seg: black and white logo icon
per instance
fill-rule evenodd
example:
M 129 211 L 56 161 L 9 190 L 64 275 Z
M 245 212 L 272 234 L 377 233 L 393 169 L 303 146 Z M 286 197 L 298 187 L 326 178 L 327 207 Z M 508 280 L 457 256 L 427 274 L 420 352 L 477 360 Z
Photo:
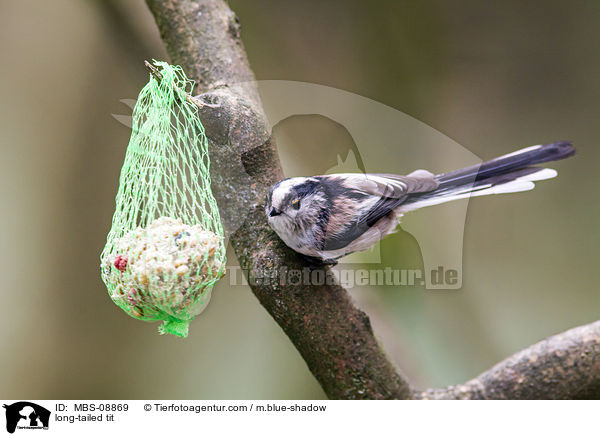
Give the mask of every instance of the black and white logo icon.
M 6 430 L 10 433 L 14 433 L 16 429 L 48 429 L 51 412 L 45 408 L 34 403 L 25 401 L 21 401 L 8 405 L 2 405 L 6 410 Z

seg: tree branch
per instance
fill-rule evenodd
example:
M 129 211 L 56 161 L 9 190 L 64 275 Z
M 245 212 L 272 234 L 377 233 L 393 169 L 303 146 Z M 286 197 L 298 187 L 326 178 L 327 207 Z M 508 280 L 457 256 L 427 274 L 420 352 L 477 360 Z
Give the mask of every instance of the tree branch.
M 412 394 L 407 384 L 387 358 L 374 337 L 367 315 L 355 307 L 346 291 L 336 283 L 330 272 L 325 269 L 315 273 L 327 275 L 327 284 L 320 286 L 282 284 L 282 270 L 309 271 L 304 261 L 284 245 L 269 227 L 264 214 L 264 200 L 269 187 L 283 177 L 274 142 L 256 90 L 252 86 L 255 77 L 249 67 L 240 37 L 239 21 L 222 0 L 147 0 L 173 63 L 182 65 L 187 75 L 197 81 L 204 93 L 199 98 L 220 107 L 200 107 L 201 115 L 210 143 L 213 190 L 221 211 L 224 226 L 230 233 L 230 240 L 243 270 L 247 272 L 252 291 L 292 341 L 327 394 L 331 398 L 410 398 Z M 275 282 L 256 280 L 266 275 L 275 278 Z
M 173 63 L 182 65 L 187 75 L 195 80 L 203 92 L 199 97 L 200 114 L 210 143 L 212 188 L 220 208 L 224 226 L 243 270 L 247 272 L 251 289 L 264 307 L 282 328 L 303 357 L 329 398 L 394 398 L 398 399 L 487 398 L 600 398 L 600 322 L 577 328 L 543 341 L 502 362 L 487 372 L 463 385 L 422 392 L 412 391 L 406 381 L 396 370 L 376 341 L 367 315 L 354 306 L 348 293 L 336 283 L 329 269 L 310 269 L 299 256 L 285 246 L 268 226 L 263 209 L 268 188 L 283 177 L 273 138 L 257 93 L 252 84 L 254 77 L 248 63 L 240 36 L 240 23 L 223 0 L 147 0 Z M 291 284 L 302 281 L 285 280 L 286 271 L 296 271 L 302 274 L 323 274 L 326 285 Z
M 467 383 L 438 390 L 430 390 L 417 394 L 416 398 L 427 399 L 600 399 L 600 320 L 594 323 L 572 329 L 539 342 L 524 350 L 506 359 Z

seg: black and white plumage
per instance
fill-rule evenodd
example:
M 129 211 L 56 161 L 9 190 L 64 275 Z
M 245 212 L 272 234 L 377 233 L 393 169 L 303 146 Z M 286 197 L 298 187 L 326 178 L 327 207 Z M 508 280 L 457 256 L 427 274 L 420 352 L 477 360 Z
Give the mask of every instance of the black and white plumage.
M 532 146 L 477 165 L 446 173 L 435 175 L 425 170 L 418 170 L 405 176 L 400 175 L 369 173 L 353 173 L 291 178 L 281 180 L 271 188 L 266 202 L 265 209 L 270 226 L 289 247 L 306 256 L 327 263 L 335 263 L 336 259 L 357 251 L 367 250 L 382 238 L 396 229 L 399 219 L 404 213 L 428 206 L 473 196 L 526 191 L 534 188 L 534 182 L 555 177 L 557 173 L 554 169 L 532 166 L 538 164 L 563 159 L 573 155 L 575 151 L 570 142 L 559 142 L 551 144 Z

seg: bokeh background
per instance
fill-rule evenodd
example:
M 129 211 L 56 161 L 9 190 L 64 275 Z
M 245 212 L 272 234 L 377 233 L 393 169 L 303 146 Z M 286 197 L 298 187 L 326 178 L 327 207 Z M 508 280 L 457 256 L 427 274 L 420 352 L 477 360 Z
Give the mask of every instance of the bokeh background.
M 560 1 L 552 0 L 485 2 L 474 1 L 328 1 L 232 0 L 230 4 L 241 20 L 243 38 L 256 78 L 305 81 L 338 88 L 376 100 L 420 120 L 486 159 L 528 145 L 570 138 L 578 146 L 578 157 L 557 164 L 559 179 L 539 185 L 534 192 L 473 200 L 469 205 L 464 241 L 464 285 L 460 291 L 433 292 L 411 287 L 352 289 L 356 301 L 370 314 L 377 334 L 391 357 L 418 389 L 464 382 L 503 358 L 547 336 L 600 318 L 600 294 L 598 290 L 599 204 L 600 82 L 600 3 L 593 0 Z M 147 79 L 143 59 L 167 59 L 153 21 L 143 1 L 5 0 L 0 3 L 0 136 L 1 158 L 0 270 L 2 274 L 0 317 L 0 396 L 4 398 L 140 399 L 149 398 L 214 399 L 312 399 L 325 397 L 297 351 L 245 286 L 230 287 L 225 280 L 216 287 L 210 307 L 193 324 L 186 340 L 158 335 L 156 326 L 132 320 L 111 303 L 99 274 L 99 255 L 110 225 L 119 171 L 130 131 L 110 114 L 130 115 L 130 109 L 119 100 L 134 98 Z M 315 162 L 293 146 L 321 141 L 344 151 L 352 141 L 341 126 L 319 116 L 288 120 L 275 128 L 282 137 L 282 161 L 309 175 L 323 171 L 323 161 Z M 419 249 L 402 250 L 411 238 L 401 231 L 380 246 L 387 265 L 420 265 Z

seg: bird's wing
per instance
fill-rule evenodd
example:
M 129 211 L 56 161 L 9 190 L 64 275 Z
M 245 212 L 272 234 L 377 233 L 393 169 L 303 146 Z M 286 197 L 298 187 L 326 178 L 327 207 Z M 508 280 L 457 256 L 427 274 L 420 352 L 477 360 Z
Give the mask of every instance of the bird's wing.
M 370 173 L 364 174 L 341 174 L 329 177 L 338 177 L 342 182 L 344 191 L 355 196 L 363 196 L 363 198 L 369 198 L 373 200 L 361 202 L 367 206 L 358 211 L 355 218 L 345 224 L 342 230 L 326 238 L 323 250 L 335 250 L 343 248 L 359 237 L 370 228 L 404 202 L 408 195 L 412 193 L 432 191 L 437 188 L 438 183 L 432 174 L 424 170 L 418 170 L 406 176 Z
M 405 201 L 406 197 L 410 194 L 432 191 L 438 187 L 439 183 L 433 174 L 425 170 L 418 170 L 406 176 L 390 174 L 366 174 L 370 179 L 375 181 L 382 186 L 379 191 L 373 192 L 372 195 L 379 195 L 379 201 L 367 210 L 360 219 L 369 227 L 373 225 L 380 219 L 388 214 Z M 395 186 L 402 185 L 404 189 L 403 195 L 398 195 L 397 191 L 392 191 L 392 195 L 389 195 L 389 185 Z

